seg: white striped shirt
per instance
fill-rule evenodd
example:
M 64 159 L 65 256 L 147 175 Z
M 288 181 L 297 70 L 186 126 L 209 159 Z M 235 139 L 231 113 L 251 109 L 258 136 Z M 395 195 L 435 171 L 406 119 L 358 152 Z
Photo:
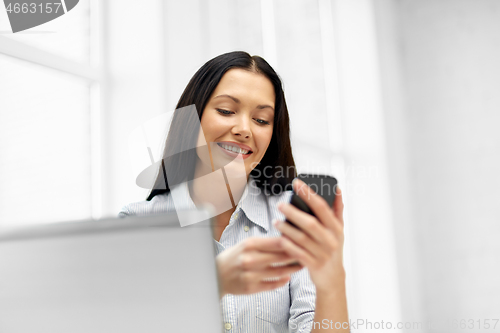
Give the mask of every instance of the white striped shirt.
M 238 295 L 226 294 L 221 301 L 221 306 L 225 331 L 229 333 L 238 332 L 310 332 L 314 316 L 315 307 L 316 289 L 310 278 L 307 268 L 292 274 L 289 282 L 282 287 L 269 291 L 248 295 Z M 278 202 L 290 202 L 292 191 L 285 191 L 278 195 L 267 195 L 257 187 L 254 179 L 250 176 L 249 181 L 227 227 L 223 231 L 219 243 L 215 239 L 216 255 L 249 237 L 273 237 L 280 236 L 280 232 L 270 223 L 274 218 L 284 220 L 284 214 L 277 209 Z M 143 201 L 129 204 L 123 207 L 118 216 L 153 214 L 174 211 L 173 195 L 176 199 L 176 209 L 187 209 L 196 208 L 190 196 L 187 182 L 171 188 L 171 193 L 157 195 L 150 201 Z

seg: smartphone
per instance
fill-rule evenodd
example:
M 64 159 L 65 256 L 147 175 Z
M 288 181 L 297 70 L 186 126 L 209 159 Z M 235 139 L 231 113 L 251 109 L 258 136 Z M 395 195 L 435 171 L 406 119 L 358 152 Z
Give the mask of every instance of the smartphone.
M 335 200 L 335 197 L 337 185 L 337 179 L 333 177 L 328 175 L 306 174 L 300 174 L 297 178 L 301 179 L 327 202 L 330 207 L 332 207 Z M 313 216 L 316 216 L 312 211 L 307 205 L 295 192 L 292 188 L 293 192 L 291 199 L 289 203 L 301 210 Z M 296 227 L 294 223 L 288 220 L 285 221 Z

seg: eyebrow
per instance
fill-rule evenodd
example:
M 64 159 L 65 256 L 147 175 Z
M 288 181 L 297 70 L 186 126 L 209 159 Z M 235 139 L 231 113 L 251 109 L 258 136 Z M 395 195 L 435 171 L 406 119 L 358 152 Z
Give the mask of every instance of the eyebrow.
M 213 98 L 215 99 L 221 97 L 226 97 L 231 99 L 237 103 L 240 104 L 240 100 L 235 97 L 231 96 L 227 94 L 222 94 L 217 96 Z M 265 104 L 267 105 L 258 105 L 257 108 L 260 109 L 269 108 L 273 110 L 274 112 L 274 108 L 272 106 Z

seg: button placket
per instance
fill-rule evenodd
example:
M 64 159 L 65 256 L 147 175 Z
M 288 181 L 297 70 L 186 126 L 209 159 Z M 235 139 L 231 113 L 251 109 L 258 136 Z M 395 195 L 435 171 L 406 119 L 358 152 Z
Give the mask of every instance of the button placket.
M 230 219 L 230 222 L 232 222 L 238 218 L 240 210 L 240 208 L 238 205 L 235 211 L 232 215 Z
M 227 317 L 225 318 L 224 327 L 225 331 L 228 332 L 235 328 L 236 321 L 235 302 L 234 295 L 228 294 L 230 295 L 226 295 L 225 300 L 225 306 L 224 306 L 227 310 Z

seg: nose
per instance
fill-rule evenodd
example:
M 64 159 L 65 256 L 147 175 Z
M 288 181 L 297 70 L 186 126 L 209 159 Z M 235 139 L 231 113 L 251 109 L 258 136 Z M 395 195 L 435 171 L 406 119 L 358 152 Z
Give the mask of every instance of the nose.
M 232 133 L 237 136 L 240 136 L 244 138 L 250 138 L 251 136 L 250 123 L 248 119 L 240 119 L 240 120 L 232 129 Z M 244 118 L 246 117 L 241 117 Z

